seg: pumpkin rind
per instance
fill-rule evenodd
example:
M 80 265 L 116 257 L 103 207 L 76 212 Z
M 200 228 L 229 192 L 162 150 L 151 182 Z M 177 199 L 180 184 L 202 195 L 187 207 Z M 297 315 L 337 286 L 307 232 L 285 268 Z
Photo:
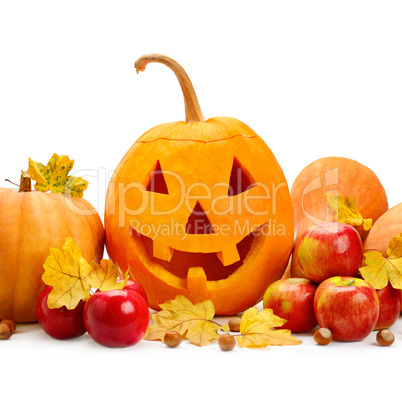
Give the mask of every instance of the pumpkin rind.
M 103 255 L 104 245 L 104 232 L 102 223 L 99 216 L 90 203 L 83 199 L 71 199 L 61 194 L 43 193 L 38 191 L 26 192 L 17 192 L 11 189 L 0 188 L 0 318 L 11 318 L 18 322 L 36 322 L 36 302 L 40 292 L 44 287 L 41 277 L 43 270 L 43 264 L 49 253 L 50 247 L 61 248 L 65 241 L 66 237 L 72 237 L 81 249 L 84 257 L 89 261 L 95 260 L 99 262 Z
M 394 237 L 402 233 L 402 203 L 399 203 L 387 211 L 382 215 L 377 220 L 370 230 L 366 239 L 364 243 L 364 250 L 374 249 L 386 254 L 389 244 L 390 240 Z

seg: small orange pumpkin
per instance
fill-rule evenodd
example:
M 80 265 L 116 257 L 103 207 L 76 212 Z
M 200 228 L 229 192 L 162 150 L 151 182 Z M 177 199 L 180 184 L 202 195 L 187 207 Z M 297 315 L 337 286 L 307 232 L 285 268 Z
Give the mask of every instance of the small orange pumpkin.
M 61 248 L 67 237 L 72 237 L 81 249 L 84 257 L 89 261 L 95 260 L 100 261 L 102 257 L 104 248 L 104 232 L 102 223 L 98 214 L 91 204 L 84 199 L 74 199 L 61 194 L 45 193 L 38 191 L 31 191 L 31 179 L 22 175 L 20 191 L 7 188 L 0 188 L 0 318 L 10 318 L 17 322 L 33 322 L 37 320 L 35 309 L 39 294 L 45 286 L 41 278 L 43 271 L 43 264 L 49 253 L 50 247 Z
M 333 221 L 333 216 L 328 209 L 324 193 L 340 194 L 346 198 L 352 195 L 363 218 L 371 218 L 375 222 L 382 214 L 388 210 L 388 202 L 386 193 L 380 181 L 374 172 L 367 167 L 354 160 L 342 157 L 326 157 L 317 160 L 305 167 L 296 178 L 292 186 L 291 193 L 294 208 L 296 239 L 291 264 L 291 277 L 304 277 L 296 258 L 298 246 L 298 238 L 311 226 L 327 221 Z M 367 236 L 367 232 L 359 231 L 363 240 Z
M 148 131 L 136 141 L 117 167 L 108 189 L 105 216 L 106 243 L 109 256 L 124 270 L 131 268 L 131 272 L 146 291 L 151 309 L 158 309 L 160 304 L 181 293 L 194 303 L 207 299 L 212 299 L 217 314 L 235 314 L 253 305 L 262 299 L 265 289 L 275 280 L 280 278 L 287 264 L 293 244 L 293 210 L 286 179 L 272 152 L 260 137 L 244 123 L 233 118 L 218 117 L 205 120 L 190 80 L 180 65 L 170 58 L 160 55 L 146 55 L 136 61 L 136 71 L 143 71 L 149 62 L 159 62 L 171 68 L 178 78 L 184 95 L 186 120 L 157 126 Z

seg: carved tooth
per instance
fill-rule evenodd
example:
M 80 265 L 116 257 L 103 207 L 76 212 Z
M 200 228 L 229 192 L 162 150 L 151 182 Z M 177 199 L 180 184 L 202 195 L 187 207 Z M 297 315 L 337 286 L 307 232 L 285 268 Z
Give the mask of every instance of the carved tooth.
M 240 260 L 240 256 L 237 249 L 236 245 L 235 245 L 228 247 L 221 250 L 223 251 L 217 252 L 217 256 L 224 266 L 227 266 L 232 264 Z
M 198 303 L 206 299 L 207 299 L 207 278 L 203 268 L 201 267 L 192 267 L 188 269 L 187 280 L 187 287 L 188 293 L 190 298 L 193 303 Z
M 170 262 L 174 253 L 174 249 L 170 248 L 166 243 L 161 242 L 157 240 L 153 240 L 153 256 L 156 258 L 164 260 Z

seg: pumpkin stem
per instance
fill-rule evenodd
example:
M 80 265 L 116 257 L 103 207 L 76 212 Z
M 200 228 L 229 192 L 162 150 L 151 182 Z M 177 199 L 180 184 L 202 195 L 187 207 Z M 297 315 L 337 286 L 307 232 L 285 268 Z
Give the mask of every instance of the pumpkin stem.
M 171 69 L 175 74 L 180 84 L 184 97 L 186 118 L 186 122 L 205 122 L 197 97 L 190 79 L 184 69 L 174 60 L 166 56 L 158 54 L 149 54 L 142 56 L 136 60 L 134 65 L 138 73 L 145 70 L 147 64 L 151 62 L 157 62 L 165 65 Z
M 22 170 L 21 172 L 20 185 L 14 183 L 8 179 L 5 179 L 5 181 L 10 182 L 10 183 L 19 187 L 19 192 L 28 192 L 32 191 L 31 184 L 31 178 L 28 173 Z
M 27 192 L 32 191 L 31 182 L 31 178 L 28 172 L 21 170 L 20 185 L 19 193 L 20 192 Z

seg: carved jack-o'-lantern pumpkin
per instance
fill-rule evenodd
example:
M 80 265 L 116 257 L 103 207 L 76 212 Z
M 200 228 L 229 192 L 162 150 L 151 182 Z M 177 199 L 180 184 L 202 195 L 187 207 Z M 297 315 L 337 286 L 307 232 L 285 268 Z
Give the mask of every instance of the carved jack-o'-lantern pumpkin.
M 271 151 L 261 138 L 245 124 L 235 119 L 223 117 L 204 120 L 193 87 L 185 71 L 173 59 L 160 55 L 148 55 L 136 60 L 136 71 L 143 71 L 149 62 L 160 62 L 174 70 L 183 91 L 186 111 L 186 121 L 163 124 L 153 128 L 140 137 L 126 154 L 116 169 L 108 189 L 105 217 L 106 242 L 109 255 L 124 270 L 130 269 L 131 274 L 146 290 L 151 308 L 159 309 L 158 304 L 182 294 L 195 303 L 207 299 L 213 300 L 217 314 L 235 314 L 259 302 L 270 283 L 280 278 L 286 267 L 293 245 L 293 208 L 286 180 L 280 167 Z

